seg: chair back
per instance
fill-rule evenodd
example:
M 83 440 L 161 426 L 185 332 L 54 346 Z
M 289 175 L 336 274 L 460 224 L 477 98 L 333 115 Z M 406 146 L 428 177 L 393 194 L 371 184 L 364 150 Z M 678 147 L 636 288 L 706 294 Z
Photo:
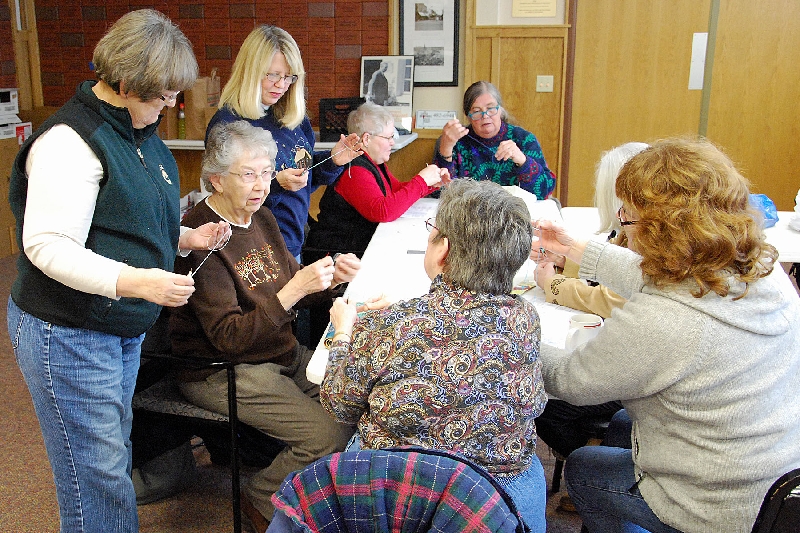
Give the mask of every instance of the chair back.
M 365 98 L 354 97 L 349 98 L 324 98 L 319 100 L 319 116 L 320 138 L 320 142 L 335 142 L 339 140 L 341 134 L 348 135 L 347 122 L 350 112 L 356 109 L 365 102 Z
M 752 533 L 800 533 L 800 467 L 783 475 L 773 484 L 766 494 L 759 513 L 753 526 Z
M 345 530 L 351 533 L 397 533 L 427 531 L 444 533 L 469 531 L 484 532 L 522 533 L 527 530 L 511 499 L 494 479 L 479 466 L 455 454 L 413 447 L 396 448 L 336 453 L 316 461 L 301 471 L 290 474 L 272 500 L 277 510 L 269 531 L 290 533 L 303 532 L 325 533 Z

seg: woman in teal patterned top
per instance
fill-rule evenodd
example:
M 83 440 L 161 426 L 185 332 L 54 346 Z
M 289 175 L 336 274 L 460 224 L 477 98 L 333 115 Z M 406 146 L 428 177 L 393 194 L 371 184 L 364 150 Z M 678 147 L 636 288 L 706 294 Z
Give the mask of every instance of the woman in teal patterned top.
M 441 168 L 447 168 L 453 178 L 470 177 L 477 180 L 490 180 L 501 185 L 516 185 L 542 199 L 549 198 L 555 187 L 556 177 L 548 167 L 538 141 L 533 134 L 508 122 L 509 117 L 497 88 L 489 82 L 477 81 L 464 92 L 463 111 L 470 121 L 469 127 L 465 127 L 455 118 L 444 126 L 438 149 L 434 156 L 434 163 Z

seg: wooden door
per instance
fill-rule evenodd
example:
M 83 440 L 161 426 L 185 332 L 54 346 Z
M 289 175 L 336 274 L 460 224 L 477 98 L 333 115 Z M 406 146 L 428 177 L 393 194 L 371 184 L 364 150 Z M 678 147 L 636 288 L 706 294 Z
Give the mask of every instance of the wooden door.
M 708 138 L 723 147 L 751 183 L 753 191 L 766 194 L 775 202 L 779 210 L 792 210 L 800 182 L 800 40 L 800 3 L 795 0 L 773 0 L 769 2 L 753 2 L 746 0 L 727 0 L 720 5 L 707 131 Z
M 646 142 L 673 135 L 698 133 L 702 94 L 700 90 L 687 90 L 693 32 L 707 32 L 711 0 L 622 0 L 608 1 L 584 0 L 578 2 L 575 24 L 576 32 L 570 149 L 568 206 L 588 206 L 593 204 L 595 165 L 603 152 L 625 142 L 636 141 Z

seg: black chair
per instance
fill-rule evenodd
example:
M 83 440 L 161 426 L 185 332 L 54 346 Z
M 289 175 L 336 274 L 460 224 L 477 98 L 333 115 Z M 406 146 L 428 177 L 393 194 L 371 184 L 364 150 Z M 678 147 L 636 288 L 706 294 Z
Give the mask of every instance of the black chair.
M 592 439 L 602 441 L 604 438 L 609 425 L 609 420 L 605 417 L 587 418 L 581 421 L 581 430 L 588 435 Z M 563 473 L 564 463 L 566 458 L 559 455 L 554 452 L 555 460 L 553 475 L 551 483 L 551 493 L 554 494 L 560 492 L 560 485 Z
M 168 335 L 168 314 L 165 310 L 147 334 L 143 344 L 142 355 L 144 369 L 158 367 L 152 374 L 144 373 L 137 382 L 141 385 L 134 395 L 132 404 L 135 418 L 137 409 L 180 419 L 191 419 L 205 423 L 224 424 L 229 429 L 232 507 L 233 513 L 233 532 L 238 533 L 242 531 L 239 457 L 240 453 L 239 438 L 240 429 L 237 413 L 235 370 L 235 363 L 226 360 L 212 361 L 205 359 L 172 356 Z M 226 371 L 228 388 L 228 416 L 201 408 L 191 403 L 183 397 L 171 372 L 164 372 L 165 368 L 190 368 L 195 369 L 212 368 Z M 149 364 L 155 362 L 160 364 L 155 365 Z
M 752 533 L 800 533 L 800 467 L 783 475 L 775 482 L 767 492 L 753 527 Z

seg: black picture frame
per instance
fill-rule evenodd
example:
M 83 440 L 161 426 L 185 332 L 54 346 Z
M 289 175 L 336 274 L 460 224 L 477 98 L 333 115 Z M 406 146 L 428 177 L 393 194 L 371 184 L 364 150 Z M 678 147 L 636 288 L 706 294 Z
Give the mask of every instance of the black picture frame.
M 459 16 L 459 0 L 399 0 L 399 49 L 401 54 L 415 56 L 414 86 L 419 87 L 458 86 L 458 74 L 459 52 L 458 42 Z

